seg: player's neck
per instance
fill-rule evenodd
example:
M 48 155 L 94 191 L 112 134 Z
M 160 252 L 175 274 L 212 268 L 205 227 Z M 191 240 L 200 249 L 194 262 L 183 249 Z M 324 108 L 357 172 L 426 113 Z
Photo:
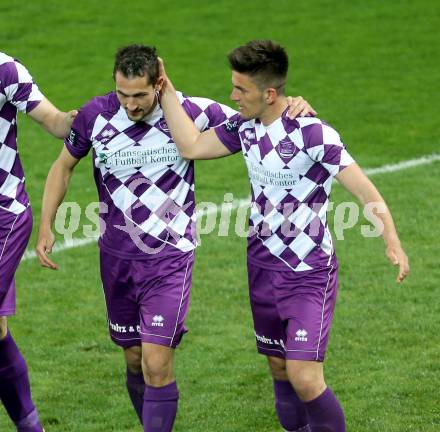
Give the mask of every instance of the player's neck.
M 268 126 L 276 120 L 281 117 L 284 112 L 288 106 L 287 102 L 287 98 L 285 96 L 281 96 L 272 104 L 267 106 L 266 110 L 261 114 L 260 119 L 264 126 Z

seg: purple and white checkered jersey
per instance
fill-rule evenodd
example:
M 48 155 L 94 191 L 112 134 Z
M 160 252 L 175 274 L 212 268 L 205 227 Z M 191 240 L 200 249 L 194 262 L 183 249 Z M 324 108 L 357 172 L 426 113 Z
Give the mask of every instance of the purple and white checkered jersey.
M 353 161 L 335 130 L 317 118 L 311 117 L 288 119 L 286 110 L 282 116 L 266 127 L 258 120 L 245 120 L 237 116 L 229 122 L 215 129 L 217 135 L 224 145 L 233 152 L 241 149 L 247 165 L 252 191 L 252 204 L 250 218 L 250 229 L 248 243 L 248 260 L 255 265 L 266 268 L 285 270 L 304 271 L 329 265 L 334 252 L 332 238 L 328 229 L 326 215 L 332 183 L 332 178 Z
M 136 122 L 131 121 L 117 99 L 115 91 L 103 96 L 95 97 L 80 110 L 73 123 L 70 135 L 64 142 L 68 150 L 75 158 L 82 158 L 93 148 L 94 174 L 101 206 L 100 210 L 101 228 L 100 247 L 109 253 L 124 258 L 143 259 L 152 254 L 190 251 L 196 247 L 195 223 L 194 162 L 182 158 L 172 138 L 159 103 L 145 120 Z M 179 93 L 179 100 L 200 131 L 223 124 L 237 113 L 230 108 L 205 98 L 187 97 Z
M 17 147 L 17 110 L 27 113 L 34 109 L 44 97 L 41 93 L 26 68 L 14 58 L 0 52 L 0 208 L 15 214 L 21 214 L 29 206 L 29 200 L 25 188 L 25 178 Z

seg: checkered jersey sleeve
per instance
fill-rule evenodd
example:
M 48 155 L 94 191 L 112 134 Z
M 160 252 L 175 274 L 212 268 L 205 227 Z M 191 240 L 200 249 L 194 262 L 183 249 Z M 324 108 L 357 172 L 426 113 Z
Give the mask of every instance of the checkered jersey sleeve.
M 241 151 L 241 142 L 239 133 L 239 129 L 242 122 L 241 116 L 237 113 L 236 115 L 232 117 L 229 121 L 219 126 L 214 129 L 218 138 L 223 144 L 231 153 L 235 153 Z
M 237 120 L 240 115 L 230 107 L 205 98 L 190 97 L 185 99 L 182 105 L 187 113 L 193 120 L 197 128 L 202 131 L 212 128 L 215 128 L 216 134 L 222 127 L 230 128 L 232 124 L 238 124 Z M 234 154 L 242 149 L 239 140 L 237 145 L 230 145 L 231 140 L 225 141 L 225 142 L 219 137 L 223 144 Z
M 206 98 L 194 97 L 184 97 L 182 105 L 184 109 L 194 122 L 197 128 L 202 131 L 218 126 L 228 121 L 238 113 L 231 108 L 227 106 Z
M 7 101 L 14 105 L 18 110 L 24 113 L 28 113 L 34 109 L 44 98 L 37 85 L 28 71 L 23 65 L 16 60 L 7 56 L 7 60 L 0 64 L 0 90 L 6 97 Z
M 353 158 L 351 157 L 336 130 L 330 126 L 319 121 L 301 128 L 304 142 L 304 148 L 311 159 L 319 163 L 333 176 L 335 176 L 346 167 L 354 162 Z
M 87 155 L 92 146 L 91 135 L 90 127 L 89 126 L 90 120 L 87 114 L 88 114 L 87 105 L 86 107 L 81 108 L 73 122 L 69 136 L 64 141 L 65 146 L 71 155 L 77 159 L 81 159 Z

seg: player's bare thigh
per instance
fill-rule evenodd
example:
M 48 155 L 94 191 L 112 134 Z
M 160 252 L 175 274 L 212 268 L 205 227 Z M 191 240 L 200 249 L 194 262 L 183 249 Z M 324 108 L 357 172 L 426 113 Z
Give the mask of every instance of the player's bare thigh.
M 134 345 L 136 346 L 127 347 L 123 348 L 123 350 L 127 367 L 131 373 L 136 374 L 140 374 L 142 371 L 142 349 L 141 345 Z
M 274 379 L 278 381 L 288 381 L 289 379 L 287 374 L 286 365 L 286 360 L 279 357 L 269 356 L 267 356 L 268 363 L 271 374 Z
M 0 316 L 0 339 L 2 339 L 6 336 L 7 332 L 7 317 L 5 316 Z

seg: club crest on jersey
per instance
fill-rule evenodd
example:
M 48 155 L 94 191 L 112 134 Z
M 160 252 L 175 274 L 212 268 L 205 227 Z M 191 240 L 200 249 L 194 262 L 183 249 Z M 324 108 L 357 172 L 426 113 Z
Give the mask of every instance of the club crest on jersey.
M 278 151 L 281 157 L 284 158 L 290 158 L 294 156 L 297 152 L 298 150 L 292 141 L 288 139 L 287 139 L 280 141 L 278 147 Z
M 162 119 L 160 120 L 159 120 L 156 126 L 164 132 L 168 132 L 170 131 L 168 126 L 165 120 L 166 119 Z

